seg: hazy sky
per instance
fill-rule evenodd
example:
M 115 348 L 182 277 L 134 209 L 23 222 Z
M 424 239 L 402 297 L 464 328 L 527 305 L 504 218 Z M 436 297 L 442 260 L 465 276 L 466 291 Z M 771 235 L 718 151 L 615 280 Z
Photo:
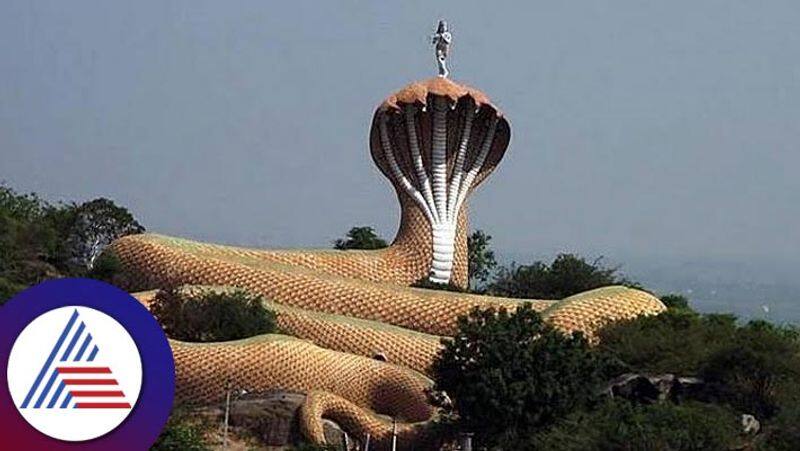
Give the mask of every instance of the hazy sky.
M 491 232 L 500 251 L 543 254 L 571 251 L 619 256 L 795 257 L 800 249 L 800 1 L 740 1 L 424 2 L 64 1 L 0 0 L 0 179 L 21 191 L 36 191 L 53 200 L 81 200 L 104 195 L 126 206 L 152 231 L 220 242 L 279 247 L 324 246 L 355 224 L 374 224 L 384 236 L 393 237 L 398 214 L 393 192 L 368 157 L 367 134 L 374 107 L 387 95 L 411 81 L 436 74 L 429 36 L 439 16 L 449 19 L 453 28 L 452 77 L 483 89 L 510 118 L 513 140 L 501 166 L 472 199 L 473 225 Z

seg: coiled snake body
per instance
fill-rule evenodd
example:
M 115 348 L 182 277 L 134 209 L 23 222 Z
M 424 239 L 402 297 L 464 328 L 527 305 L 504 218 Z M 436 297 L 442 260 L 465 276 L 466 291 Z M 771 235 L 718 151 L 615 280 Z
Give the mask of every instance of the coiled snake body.
M 310 441 L 324 442 L 321 418 L 329 418 L 357 437 L 370 434 L 374 443 L 385 444 L 391 432 L 390 416 L 398 421 L 398 433 L 409 442 L 422 439 L 425 424 L 436 414 L 428 396 L 432 383 L 427 372 L 443 338 L 456 332 L 457 319 L 475 307 L 516 309 L 522 300 L 411 288 L 412 283 L 426 277 L 464 287 L 467 283 L 467 195 L 488 176 L 503 156 L 510 139 L 510 125 L 481 92 L 439 77 L 410 85 L 389 98 L 376 111 L 369 143 L 374 161 L 395 187 L 401 208 L 401 224 L 391 247 L 373 251 L 325 251 L 258 250 L 208 244 L 151 234 L 129 236 L 115 241 L 109 249 L 122 263 L 121 285 L 132 292 L 179 286 L 234 287 L 262 295 L 277 314 L 280 328 L 297 338 L 273 335 L 226 343 L 194 344 L 171 341 L 176 365 L 177 398 L 182 402 L 213 403 L 221 400 L 231 385 L 255 393 L 281 389 L 309 393 L 301 413 L 301 429 Z M 648 293 L 623 287 L 609 287 L 587 292 L 560 301 L 528 300 L 547 320 L 565 332 L 580 330 L 590 337 L 607 322 L 663 311 L 661 302 Z M 152 300 L 153 292 L 136 295 L 144 304 Z M 378 353 L 388 362 L 372 359 Z

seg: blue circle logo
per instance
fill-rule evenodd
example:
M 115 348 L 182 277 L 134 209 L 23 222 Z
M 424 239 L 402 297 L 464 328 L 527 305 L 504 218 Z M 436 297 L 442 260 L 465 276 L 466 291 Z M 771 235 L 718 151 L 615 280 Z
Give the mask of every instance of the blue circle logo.
M 58 449 L 137 450 L 150 448 L 169 417 L 174 395 L 174 362 L 168 342 L 160 326 L 146 308 L 127 293 L 106 283 L 85 279 L 60 279 L 42 283 L 21 293 L 0 308 L 0 360 L 4 365 L 5 389 L 0 392 L 0 422 L 7 432 L 3 440 L 14 449 Z

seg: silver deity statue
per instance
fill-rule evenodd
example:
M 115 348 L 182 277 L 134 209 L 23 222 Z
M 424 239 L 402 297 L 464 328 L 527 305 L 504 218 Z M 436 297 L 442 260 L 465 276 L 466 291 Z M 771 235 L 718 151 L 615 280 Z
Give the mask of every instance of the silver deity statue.
M 436 32 L 432 37 L 432 43 L 434 44 L 437 63 L 440 77 L 447 77 L 449 74 L 446 63 L 452 39 L 452 35 L 448 30 L 448 26 L 446 20 L 440 20 Z

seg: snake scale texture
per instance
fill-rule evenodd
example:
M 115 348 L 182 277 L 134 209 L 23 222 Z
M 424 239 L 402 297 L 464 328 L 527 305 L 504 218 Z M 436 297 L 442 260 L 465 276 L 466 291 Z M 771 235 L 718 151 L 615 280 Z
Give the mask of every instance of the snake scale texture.
M 193 287 L 217 290 L 241 289 L 263 296 L 268 307 L 276 312 L 279 328 L 292 336 L 268 335 L 233 342 L 197 344 L 171 341 L 176 366 L 177 402 L 204 404 L 221 402 L 229 386 L 255 393 L 282 390 L 308 393 L 300 412 L 300 429 L 309 441 L 323 444 L 322 418 L 333 420 L 355 437 L 370 435 L 374 450 L 386 447 L 392 435 L 392 418 L 397 421 L 398 445 L 425 448 L 426 426 L 437 413 L 430 397 L 430 365 L 441 346 L 442 339 L 455 333 L 458 318 L 476 307 L 513 309 L 528 301 L 552 324 L 564 332 L 583 331 L 591 340 L 598 329 L 609 322 L 662 312 L 665 306 L 649 293 L 624 287 L 607 287 L 582 293 L 559 301 L 512 299 L 409 287 L 420 279 L 443 280 L 460 287 L 467 286 L 467 197 L 498 165 L 510 141 L 510 125 L 483 93 L 441 77 L 412 84 L 385 100 L 376 111 L 369 139 L 373 160 L 395 188 L 401 210 L 400 227 L 391 247 L 375 251 L 297 250 L 261 250 L 209 244 L 152 234 L 134 235 L 118 239 L 107 249 L 123 264 L 118 283 L 147 305 L 159 289 L 183 286 L 186 297 L 198 292 Z

